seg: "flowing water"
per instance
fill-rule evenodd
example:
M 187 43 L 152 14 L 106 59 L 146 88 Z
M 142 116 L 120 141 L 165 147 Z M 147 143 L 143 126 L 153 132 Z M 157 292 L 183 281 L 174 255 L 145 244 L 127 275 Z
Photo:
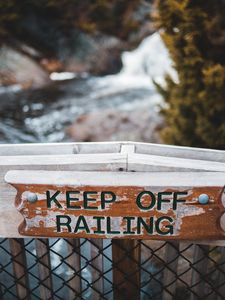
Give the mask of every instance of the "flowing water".
M 171 63 L 166 49 L 158 33 L 156 33 L 151 36 L 144 39 L 137 49 L 122 54 L 123 68 L 119 74 L 101 77 L 94 77 L 84 73 L 81 77 L 76 74 L 66 72 L 62 73 L 52 73 L 50 76 L 52 83 L 45 88 L 33 90 L 21 90 L 20 85 L 15 85 L 8 87 L 0 87 L 0 143 L 45 142 L 69 141 L 65 133 L 65 128 L 72 123 L 81 114 L 93 111 L 97 111 L 109 108 L 115 108 L 119 110 L 125 110 L 134 111 L 136 107 L 147 105 L 151 109 L 156 109 L 162 100 L 155 90 L 152 79 L 163 84 L 163 75 L 167 72 L 176 80 L 176 75 L 171 67 Z M 146 286 L 142 291 L 142 294 L 146 288 L 150 294 L 153 291 L 160 290 L 160 275 L 154 275 L 158 270 L 153 263 L 146 261 L 144 266 L 147 271 L 142 273 L 142 284 Z M 69 279 L 68 267 L 61 263 L 59 256 L 53 253 L 51 259 L 53 267 L 61 266 L 55 270 L 56 275 L 64 274 L 65 279 Z M 85 279 L 83 289 L 87 289 L 83 296 L 84 299 L 90 299 L 91 295 L 91 289 L 84 286 L 91 281 L 91 272 L 89 268 L 85 268 L 85 261 L 82 261 L 83 268 L 82 275 Z M 54 251 L 61 254 L 63 257 L 66 244 L 64 247 L 62 238 L 55 245 Z M 107 282 L 112 280 L 112 271 L 104 276 L 108 276 L 108 281 L 105 280 L 105 289 L 111 289 L 111 285 Z M 82 253 L 87 258 L 89 254 L 90 246 L 85 246 Z M 54 276 L 54 284 L 59 286 L 62 284 L 59 278 Z M 35 248 L 33 241 L 30 245 L 30 252 L 35 255 Z M 35 287 L 37 283 L 33 276 L 30 280 L 31 287 Z M 28 265 L 35 264 L 34 258 L 28 258 Z M 104 260 L 105 268 L 110 268 L 109 262 Z M 111 251 L 109 247 L 106 254 L 110 257 Z M 59 296 L 64 297 L 64 290 L 62 289 Z M 148 279 L 150 273 L 156 277 Z M 108 295 L 108 299 L 112 299 L 112 293 Z M 105 240 L 105 245 L 111 241 Z M 141 298 L 145 299 L 144 293 Z M 34 268 L 34 273 L 38 271 Z M 7 278 L 1 279 L 7 281 Z M 5 257 L 6 260 L 10 258 Z
M 69 141 L 69 137 L 65 133 L 65 128 L 72 123 L 80 115 L 92 111 L 97 111 L 109 108 L 115 108 L 119 110 L 135 110 L 135 108 L 147 104 L 150 109 L 155 109 L 162 100 L 155 90 L 152 79 L 163 84 L 163 76 L 165 72 L 172 74 L 175 77 L 167 51 L 158 33 L 156 33 L 151 36 L 144 39 L 137 49 L 122 54 L 123 68 L 119 74 L 101 77 L 94 77 L 86 74 L 79 75 L 71 73 L 51 73 L 52 84 L 44 88 L 38 89 L 21 90 L 20 85 L 14 85 L 10 87 L 0 87 L 0 143 L 7 143 L 36 142 L 50 142 Z

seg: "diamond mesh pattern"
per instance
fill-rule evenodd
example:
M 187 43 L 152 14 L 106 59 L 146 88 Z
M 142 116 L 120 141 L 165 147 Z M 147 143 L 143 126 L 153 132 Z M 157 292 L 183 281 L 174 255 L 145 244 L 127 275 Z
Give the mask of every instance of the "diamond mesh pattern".
M 167 299 L 225 299 L 225 247 L 215 247 L 173 242 L 117 240 L 83 239 L 0 239 L 0 299 L 6 300 L 15 299 L 125 299 L 152 299 L 156 300 Z

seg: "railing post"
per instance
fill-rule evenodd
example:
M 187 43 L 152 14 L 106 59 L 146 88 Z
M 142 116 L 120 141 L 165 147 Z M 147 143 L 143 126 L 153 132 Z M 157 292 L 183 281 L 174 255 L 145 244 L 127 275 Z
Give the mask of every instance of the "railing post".
M 113 290 L 114 296 L 114 300 L 132 299 L 136 300 L 140 299 L 140 251 L 141 247 L 140 246 L 140 242 L 135 240 L 112 240 L 112 249 L 113 271 L 113 284 L 114 288 Z
M 206 254 L 208 254 L 209 250 L 209 246 L 203 246 L 195 245 L 194 255 L 193 260 L 192 269 L 193 267 L 192 276 L 192 288 L 191 288 L 193 292 L 191 295 L 191 300 L 203 299 L 204 298 L 205 290 L 205 284 L 204 277 L 207 271 L 208 263 L 208 258 Z
M 102 276 L 103 270 L 103 256 L 101 252 L 103 248 L 103 239 L 90 239 L 91 245 L 91 256 L 92 262 L 91 260 L 92 274 L 92 299 L 101 299 L 101 295 L 104 293 L 103 278 L 103 274 Z
M 28 278 L 26 257 L 25 250 L 24 239 L 10 239 L 9 241 L 12 258 L 13 267 L 15 280 L 16 282 L 16 287 L 17 295 L 18 299 L 30 299 L 29 290 L 29 282 Z
M 48 239 L 36 239 L 35 241 L 36 247 L 36 251 L 38 259 L 38 266 L 40 281 L 40 291 L 41 299 L 44 300 L 48 300 L 53 298 L 52 282 L 51 269 L 50 255 L 49 248 L 49 243 Z
M 75 299 L 82 299 L 81 295 L 82 291 L 81 269 L 81 265 L 80 246 L 80 240 L 79 238 L 76 238 L 72 239 L 67 239 L 68 243 L 68 253 L 67 262 L 69 269 L 71 273 L 71 279 L 68 280 L 69 291 L 69 295 L 68 299 L 70 300 Z
M 164 270 L 163 277 L 163 300 L 171 300 L 174 298 L 176 289 L 176 277 L 178 264 L 179 252 L 179 243 L 177 242 L 167 242 L 165 246 L 165 256 L 164 261 L 165 259 L 166 269 Z

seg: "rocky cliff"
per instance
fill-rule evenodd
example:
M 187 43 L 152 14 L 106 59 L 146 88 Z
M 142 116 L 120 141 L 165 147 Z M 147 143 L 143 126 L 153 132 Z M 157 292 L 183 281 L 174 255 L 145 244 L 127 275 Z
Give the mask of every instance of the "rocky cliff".
M 123 1 L 117 0 L 113 1 L 69 0 L 58 1 L 54 0 L 43 1 L 39 0 L 22 1 L 10 0 L 0 2 L 0 41 L 1 45 L 0 54 L 0 63 L 1 67 L 0 80 L 1 85 L 20 83 L 24 86 L 36 86 L 48 82 L 47 78 L 49 73 L 56 71 L 86 72 L 97 75 L 103 75 L 117 73 L 121 68 L 120 53 L 124 50 L 134 47 L 147 35 L 153 32 L 153 27 L 150 18 L 150 13 L 152 9 L 151 1 L 130 0 Z

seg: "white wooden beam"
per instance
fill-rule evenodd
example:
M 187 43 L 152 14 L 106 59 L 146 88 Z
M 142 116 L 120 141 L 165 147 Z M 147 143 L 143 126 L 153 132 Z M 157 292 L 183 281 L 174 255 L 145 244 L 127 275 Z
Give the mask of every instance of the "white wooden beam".
M 193 159 L 188 159 L 177 157 L 171 157 L 155 155 L 139 154 L 136 153 L 128 155 L 128 171 L 144 172 L 148 172 L 153 171 L 151 172 L 166 171 L 177 171 L 181 172 L 186 171 L 212 171 L 225 172 L 225 163 L 221 162 Z
M 10 170 L 5 177 L 5 181 L 10 184 L 37 185 L 73 186 L 109 186 L 122 187 L 120 186 L 153 187 L 167 186 L 170 187 L 191 187 L 225 186 L 225 173 L 215 172 L 199 172 L 201 173 L 193 172 L 174 172 L 171 176 L 171 172 L 139 172 L 135 173 L 131 172 L 87 172 L 65 171 L 42 171 L 44 170 L 36 171 L 32 170 L 28 171 L 20 170 Z
M 136 171 L 137 173 L 131 175 L 134 184 L 143 180 L 143 176 L 141 172 L 170 171 L 174 174 L 168 173 L 168 179 L 173 177 L 177 171 L 180 177 L 176 180 L 181 180 L 189 172 L 197 172 L 196 176 L 192 173 L 191 177 L 199 179 L 201 172 L 212 172 L 209 178 L 202 179 L 206 183 L 213 182 L 211 176 L 215 175 L 214 178 L 224 178 L 225 166 L 225 152 L 223 151 L 193 148 L 141 143 L 122 142 L 98 143 L 75 143 L 41 144 L 0 145 L 0 230 L 6 230 L 11 233 L 7 237 L 19 237 L 17 227 L 22 220 L 21 216 L 14 207 L 15 189 L 10 185 L 4 181 L 4 177 L 7 172 L 11 170 L 24 170 L 25 172 L 47 171 L 60 171 L 91 172 L 105 172 L 99 180 L 114 182 L 112 179 L 118 174 L 115 184 L 122 184 L 118 179 L 124 176 L 119 171 Z M 224 241 L 201 241 L 201 243 L 208 244 L 212 244 L 225 245 Z M 29 175 L 31 179 L 34 175 Z M 112 171 L 117 173 L 111 173 Z

